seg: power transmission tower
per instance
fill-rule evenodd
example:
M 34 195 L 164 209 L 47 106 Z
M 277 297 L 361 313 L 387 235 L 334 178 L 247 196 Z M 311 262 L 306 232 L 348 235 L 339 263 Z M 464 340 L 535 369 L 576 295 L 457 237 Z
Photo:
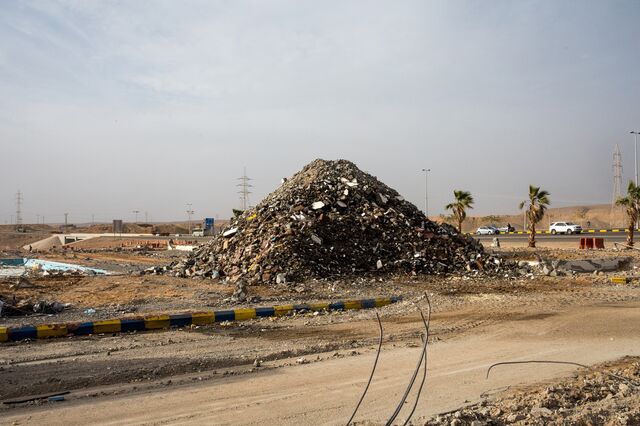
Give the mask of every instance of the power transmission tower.
M 187 210 L 186 212 L 188 216 L 188 226 L 189 234 L 191 234 L 192 224 L 191 218 L 194 212 L 192 209 L 192 203 L 187 203 Z
M 622 186 L 622 178 L 623 172 L 622 159 L 618 144 L 616 144 L 614 148 L 613 155 L 613 165 L 612 167 L 614 176 L 613 179 L 613 192 L 612 196 L 611 217 L 611 221 L 613 221 L 613 217 L 615 212 L 616 202 L 621 196 Z
M 22 225 L 22 206 L 23 198 L 22 194 L 19 190 L 15 195 L 16 201 L 16 226 L 19 227 Z
M 252 194 L 248 189 L 254 186 L 249 183 L 250 179 L 246 174 L 246 168 L 245 166 L 243 176 L 237 179 L 241 182 L 235 186 L 241 187 L 237 194 L 240 194 L 241 206 L 243 211 L 249 207 L 249 194 Z

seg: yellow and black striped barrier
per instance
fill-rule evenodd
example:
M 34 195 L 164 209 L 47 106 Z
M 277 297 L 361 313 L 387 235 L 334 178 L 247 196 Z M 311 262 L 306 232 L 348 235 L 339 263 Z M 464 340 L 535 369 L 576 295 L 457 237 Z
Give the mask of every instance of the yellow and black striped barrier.
M 331 310 L 341 310 L 368 309 L 385 306 L 402 300 L 401 295 L 392 297 L 305 304 L 271 306 L 273 307 L 241 308 L 231 310 L 154 315 L 143 317 L 133 317 L 85 322 L 71 322 L 67 323 L 32 325 L 14 328 L 0 326 L 0 342 L 8 342 L 29 339 L 39 339 L 77 335 L 88 335 L 106 333 L 115 333 L 164 329 L 194 325 L 204 325 L 226 321 L 239 321 L 262 317 L 283 316 L 297 312 Z

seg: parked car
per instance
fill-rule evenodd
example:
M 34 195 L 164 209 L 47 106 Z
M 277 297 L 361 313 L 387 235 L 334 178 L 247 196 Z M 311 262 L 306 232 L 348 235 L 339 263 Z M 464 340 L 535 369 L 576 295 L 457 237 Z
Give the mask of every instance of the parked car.
M 498 227 L 498 231 L 506 233 L 510 232 L 514 232 L 515 231 L 515 227 L 511 226 L 504 226 L 499 228 Z
M 553 222 L 549 228 L 549 232 L 554 235 L 559 233 L 564 234 L 574 234 L 574 233 L 578 234 L 582 232 L 582 228 L 581 226 L 571 222 Z
M 499 230 L 496 227 L 492 226 L 481 226 L 483 227 L 479 227 L 476 231 L 476 235 L 492 235 L 499 234 Z

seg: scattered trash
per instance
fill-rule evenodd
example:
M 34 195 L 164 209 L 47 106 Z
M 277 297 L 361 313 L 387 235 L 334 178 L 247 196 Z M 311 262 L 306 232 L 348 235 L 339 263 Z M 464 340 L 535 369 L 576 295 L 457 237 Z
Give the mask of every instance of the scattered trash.
M 55 301 L 44 300 L 35 302 L 33 302 L 29 299 L 16 299 L 16 297 L 5 297 L 0 295 L 0 316 L 10 317 L 15 316 L 24 316 L 36 313 L 45 314 L 57 314 L 70 307 L 71 303 L 62 303 Z
M 63 304 L 55 301 L 49 301 L 45 300 L 34 303 L 32 308 L 34 313 L 55 314 L 62 312 L 65 309 L 72 305 L 68 303 Z
M 88 315 L 94 315 L 96 312 L 96 310 L 92 308 L 89 308 L 84 310 L 84 313 Z
M 57 402 L 66 400 L 65 399 L 65 397 L 61 395 L 58 395 L 54 396 L 50 396 L 48 399 L 48 401 L 53 402 Z
M 247 300 L 247 292 L 246 283 L 245 281 L 240 279 L 235 284 L 235 289 L 231 298 L 232 301 L 237 302 L 243 302 Z

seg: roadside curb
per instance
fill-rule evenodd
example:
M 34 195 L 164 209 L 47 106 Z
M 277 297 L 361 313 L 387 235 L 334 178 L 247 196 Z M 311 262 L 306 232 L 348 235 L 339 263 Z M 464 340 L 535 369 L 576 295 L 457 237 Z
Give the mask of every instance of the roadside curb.
M 53 337 L 62 337 L 74 335 L 87 335 L 105 333 L 113 333 L 167 329 L 174 327 L 183 327 L 193 325 L 204 325 L 226 321 L 241 321 L 261 317 L 285 316 L 297 312 L 331 310 L 329 311 L 367 309 L 385 306 L 402 300 L 402 296 L 391 297 L 305 304 L 250 308 L 240 308 L 231 310 L 190 312 L 175 314 L 159 314 L 141 317 L 134 317 L 86 322 L 75 322 L 51 324 L 42 324 L 35 326 L 26 326 L 17 328 L 0 326 L 0 342 L 13 342 L 28 339 L 43 339 Z

